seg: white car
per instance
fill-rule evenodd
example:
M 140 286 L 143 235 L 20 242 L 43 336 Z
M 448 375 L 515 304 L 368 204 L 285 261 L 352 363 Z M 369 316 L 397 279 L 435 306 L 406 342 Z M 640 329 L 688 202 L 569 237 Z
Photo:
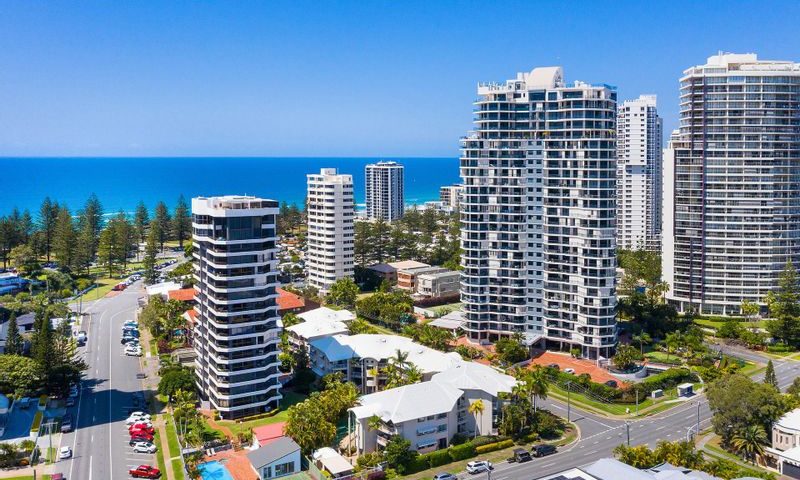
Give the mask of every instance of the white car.
M 142 442 L 138 442 L 133 447 L 133 451 L 136 453 L 146 453 L 151 454 L 156 452 L 157 450 L 156 446 L 150 443 Z
M 133 415 L 126 419 L 126 425 L 131 425 L 135 424 L 144 423 L 151 424 L 150 420 L 149 415 L 145 416 L 133 416 Z
M 493 465 L 488 461 L 484 460 L 482 461 L 475 461 L 469 462 L 466 466 L 466 471 L 471 474 L 475 474 L 485 472 L 493 469 Z
M 575 374 L 575 370 L 572 368 L 566 368 L 565 370 L 564 368 L 564 373 L 571 374 Z
M 68 446 L 64 446 L 60 448 L 59 453 L 59 458 L 62 459 L 66 459 L 72 457 L 73 451 L 72 453 L 72 449 Z
M 142 356 L 142 351 L 141 347 L 137 346 L 129 346 L 125 348 L 125 354 L 128 356 L 135 356 L 139 357 Z
M 142 411 L 135 411 L 130 413 L 130 417 L 143 417 L 149 420 L 151 419 L 151 415 L 146 413 Z

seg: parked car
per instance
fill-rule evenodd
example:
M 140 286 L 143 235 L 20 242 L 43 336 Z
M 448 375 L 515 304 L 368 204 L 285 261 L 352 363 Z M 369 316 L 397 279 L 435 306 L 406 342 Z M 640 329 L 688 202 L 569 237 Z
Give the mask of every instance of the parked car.
M 129 433 L 131 437 L 141 435 L 141 434 L 154 435 L 154 431 L 153 427 L 139 426 L 137 427 L 133 427 L 129 429 Z
M 564 373 L 571 374 L 575 374 L 575 370 L 572 368 L 566 368 L 565 370 L 564 368 Z
M 129 444 L 130 446 L 134 446 L 137 443 L 145 442 L 146 443 L 152 443 L 154 439 L 154 435 L 141 432 L 131 437 Z
M 71 414 L 67 414 L 62 417 L 61 426 L 60 430 L 63 433 L 71 432 L 73 429 L 73 418 Z
M 156 446 L 151 443 L 139 442 L 133 446 L 133 451 L 136 453 L 147 453 L 151 454 L 156 452 L 157 450 Z
M 479 461 L 474 461 L 467 463 L 466 467 L 466 471 L 471 474 L 476 474 L 488 471 L 493 469 L 491 462 L 484 460 Z
M 560 370 L 560 365 L 556 363 L 550 363 L 548 366 L 548 367 L 556 370 Z
M 153 426 L 151 422 L 144 420 L 137 420 L 136 422 L 129 426 L 129 430 L 133 429 L 135 430 L 139 429 L 152 430 Z
M 532 447 L 531 452 L 534 457 L 542 457 L 556 453 L 558 451 L 554 445 L 544 444 L 540 444 Z
M 531 454 L 526 450 L 522 448 L 518 448 L 513 451 L 513 456 L 507 460 L 510 462 L 516 462 L 520 463 L 532 460 Z
M 129 416 L 132 417 L 143 417 L 147 419 L 147 420 L 151 420 L 151 415 L 146 413 L 142 411 L 132 411 Z
M 433 480 L 458 480 L 457 476 L 450 473 L 444 472 L 443 472 L 435 475 L 434 474 Z
M 138 356 L 136 357 L 142 356 L 142 351 L 141 347 L 137 346 L 130 345 L 125 348 L 125 349 L 124 353 L 128 356 Z
M 63 480 L 66 478 L 60 473 L 53 473 L 55 474 L 51 474 L 50 479 L 53 480 Z
M 64 446 L 60 448 L 59 453 L 59 458 L 62 459 L 66 459 L 71 458 L 73 454 L 72 449 L 68 446 Z
M 134 415 L 132 415 L 126 419 L 126 425 L 132 425 L 147 422 L 151 421 L 150 420 L 150 418 L 142 416 Z
M 129 470 L 129 475 L 135 478 L 140 478 L 153 479 L 160 478 L 161 474 L 160 470 L 154 467 L 147 465 L 141 465 L 133 469 Z
M 607 386 L 608 386 L 612 388 L 617 388 L 618 386 L 618 385 L 617 381 L 613 380 L 609 380 L 603 383 Z

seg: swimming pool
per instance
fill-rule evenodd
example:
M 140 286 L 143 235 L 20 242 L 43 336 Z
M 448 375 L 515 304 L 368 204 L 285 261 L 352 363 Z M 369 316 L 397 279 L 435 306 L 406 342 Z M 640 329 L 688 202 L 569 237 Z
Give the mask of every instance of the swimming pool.
M 233 478 L 226 468 L 218 461 L 213 461 L 198 465 L 198 469 L 200 472 L 203 480 L 234 480 Z

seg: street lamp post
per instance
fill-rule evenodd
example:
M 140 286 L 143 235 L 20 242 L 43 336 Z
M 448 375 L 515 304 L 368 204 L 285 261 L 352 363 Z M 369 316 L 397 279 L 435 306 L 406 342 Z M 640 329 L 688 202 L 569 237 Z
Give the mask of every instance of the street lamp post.
M 630 421 L 629 423 L 626 419 L 625 423 L 626 431 L 626 442 L 628 447 L 630 447 Z
M 571 390 L 571 382 L 568 381 L 566 384 L 567 390 L 567 422 L 572 421 L 570 420 L 571 400 L 570 392 Z

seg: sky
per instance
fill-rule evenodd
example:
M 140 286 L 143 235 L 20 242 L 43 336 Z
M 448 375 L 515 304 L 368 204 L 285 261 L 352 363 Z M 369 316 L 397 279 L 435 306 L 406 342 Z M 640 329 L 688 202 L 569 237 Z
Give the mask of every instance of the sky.
M 587 1 L 285 1 L 101 1 L 49 2 L 3 0 L 0 4 L 0 156 L 458 156 L 458 140 L 470 129 L 477 82 L 502 81 L 538 66 L 562 65 L 567 79 L 616 85 L 621 99 L 657 93 L 666 136 L 677 125 L 677 84 L 683 70 L 720 51 L 757 53 L 763 58 L 800 61 L 800 37 L 797 33 L 799 1 L 665 1 L 661 2 Z

